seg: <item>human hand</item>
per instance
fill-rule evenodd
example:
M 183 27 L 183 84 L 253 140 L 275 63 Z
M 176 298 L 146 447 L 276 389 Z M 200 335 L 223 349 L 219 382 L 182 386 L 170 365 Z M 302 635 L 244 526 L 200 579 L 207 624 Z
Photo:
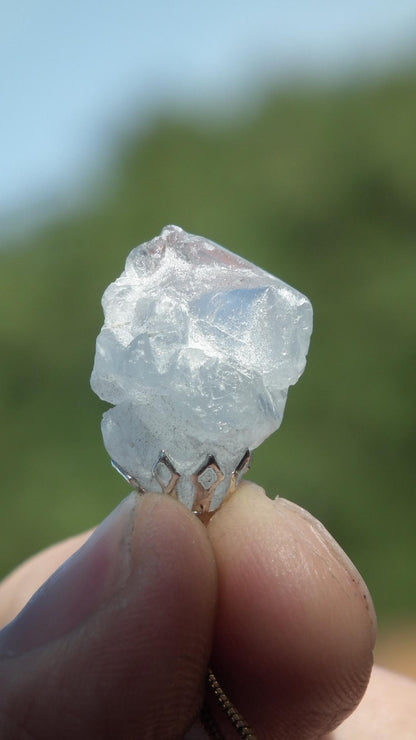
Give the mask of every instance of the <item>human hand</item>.
M 322 737 L 338 725 L 355 708 L 365 690 L 372 664 L 375 622 L 371 599 L 358 573 L 322 526 L 302 509 L 282 499 L 270 501 L 258 486 L 244 483 L 205 528 L 194 515 L 168 496 L 131 494 L 92 535 L 84 534 L 40 553 L 18 569 L 0 586 L 0 622 L 7 623 L 37 586 L 54 573 L 18 617 L 0 632 L 0 737 L 6 740 L 34 738 L 161 738 L 183 738 L 200 711 L 208 662 L 211 655 L 213 668 L 228 695 L 255 730 L 260 740 Z M 411 737 L 416 690 L 412 682 L 383 672 L 375 675 L 374 686 L 358 710 L 329 737 L 338 739 Z M 233 732 L 225 720 L 222 731 L 231 740 Z M 376 730 L 384 710 L 383 728 L 389 735 Z M 52 571 L 74 552 L 59 570 Z M 188 736 L 198 737 L 196 728 Z

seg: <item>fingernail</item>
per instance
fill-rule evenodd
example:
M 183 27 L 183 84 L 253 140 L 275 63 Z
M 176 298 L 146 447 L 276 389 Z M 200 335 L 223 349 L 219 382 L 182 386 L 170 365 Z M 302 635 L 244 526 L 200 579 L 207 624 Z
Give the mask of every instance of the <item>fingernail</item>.
M 40 588 L 20 613 L 0 634 L 0 655 L 12 657 L 36 648 L 66 634 L 82 623 L 119 590 L 128 577 L 131 569 L 131 545 L 141 500 L 137 493 L 132 493 L 101 523 L 84 545 L 67 560 Z

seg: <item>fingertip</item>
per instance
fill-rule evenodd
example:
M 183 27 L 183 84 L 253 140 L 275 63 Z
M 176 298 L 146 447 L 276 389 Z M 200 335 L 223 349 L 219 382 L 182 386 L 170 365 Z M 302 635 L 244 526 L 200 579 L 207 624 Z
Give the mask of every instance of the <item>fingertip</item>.
M 372 650 L 375 645 L 377 634 L 377 618 L 372 598 L 368 588 L 359 571 L 346 553 L 322 523 L 304 508 L 284 498 L 280 497 L 275 500 L 276 505 L 282 509 L 286 509 L 289 515 L 303 521 L 306 531 L 311 531 L 312 535 L 317 541 L 323 552 L 327 554 L 327 563 L 334 559 L 339 565 L 341 571 L 355 596 L 354 602 L 357 607 L 357 617 L 362 617 L 368 628 L 365 632 L 365 638 L 369 640 Z
M 219 578 L 219 610 L 214 645 L 215 667 L 226 688 L 232 691 L 231 697 L 260 735 L 308 737 L 308 733 L 328 731 L 353 709 L 364 691 L 371 671 L 375 627 L 371 600 L 362 579 L 324 528 L 300 508 L 281 499 L 270 500 L 257 485 L 244 484 L 209 524 L 209 535 L 216 554 Z
M 0 664 L 0 709 L 13 719 L 25 714 L 27 727 L 33 735 L 48 739 L 54 737 L 179 737 L 187 729 L 197 712 L 202 695 L 206 668 L 211 650 L 216 600 L 216 570 L 214 554 L 204 528 L 190 512 L 169 497 L 156 494 L 147 494 L 116 516 L 115 532 L 112 522 L 104 522 L 104 535 L 97 529 L 92 538 L 50 579 L 27 607 L 23 645 L 19 635 L 19 618 L 12 623 L 3 639 L 3 660 Z M 27 634 L 27 626 L 34 627 L 28 611 L 36 607 L 40 634 Z M 95 576 L 105 579 L 104 599 L 91 580 Z M 51 630 L 44 631 L 40 617 L 43 612 Z M 12 638 L 12 650 L 7 643 Z

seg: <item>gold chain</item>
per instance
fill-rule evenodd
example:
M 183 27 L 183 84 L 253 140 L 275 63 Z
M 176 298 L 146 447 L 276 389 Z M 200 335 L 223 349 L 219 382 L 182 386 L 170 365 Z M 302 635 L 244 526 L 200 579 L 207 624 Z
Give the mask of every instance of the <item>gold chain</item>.
M 215 697 L 219 705 L 232 724 L 238 735 L 245 740 L 257 740 L 253 731 L 236 708 L 229 699 L 221 687 L 212 670 L 208 668 L 207 681 L 207 686 L 209 690 Z M 214 740 L 224 740 L 224 737 L 209 709 L 207 702 L 205 702 L 201 714 L 201 721 L 209 735 Z

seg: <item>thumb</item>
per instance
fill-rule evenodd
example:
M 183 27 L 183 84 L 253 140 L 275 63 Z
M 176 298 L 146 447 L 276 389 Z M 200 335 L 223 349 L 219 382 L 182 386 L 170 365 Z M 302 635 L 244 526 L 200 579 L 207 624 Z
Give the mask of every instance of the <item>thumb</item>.
M 202 695 L 205 671 L 210 651 L 215 608 L 216 576 L 214 557 L 204 528 L 190 512 L 169 497 L 153 494 L 142 496 L 131 494 L 101 525 L 81 548 L 60 567 L 36 593 L 20 614 L 0 632 L 0 734 L 1 738 L 41 737 L 45 740 L 58 737 L 119 738 L 181 737 L 197 713 Z

